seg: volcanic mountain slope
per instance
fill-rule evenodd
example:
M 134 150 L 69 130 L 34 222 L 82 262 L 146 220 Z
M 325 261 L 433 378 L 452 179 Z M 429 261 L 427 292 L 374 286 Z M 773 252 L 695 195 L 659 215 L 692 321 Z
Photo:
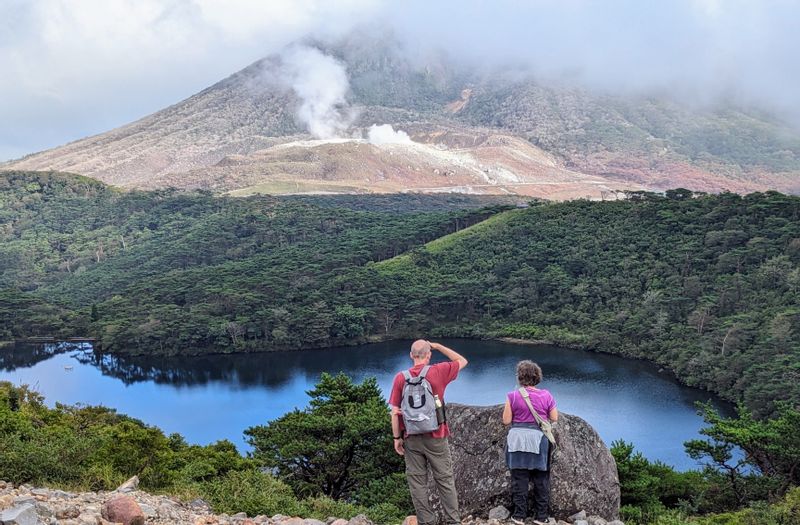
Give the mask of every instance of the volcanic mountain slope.
M 467 131 L 444 130 L 412 133 L 412 140 L 405 143 L 372 144 L 362 139 L 298 140 L 287 142 L 246 155 L 229 155 L 213 166 L 176 174 L 168 174 L 149 180 L 155 186 L 173 186 L 194 187 L 219 191 L 239 187 L 230 194 L 245 195 L 252 193 L 361 193 L 366 191 L 385 193 L 408 191 L 428 192 L 457 192 L 481 194 L 515 194 L 561 200 L 578 196 L 612 195 L 616 189 L 638 189 L 639 186 L 620 183 L 566 169 L 558 159 L 520 138 L 487 130 L 473 129 Z
M 599 196 L 615 190 L 687 187 L 695 190 L 744 192 L 773 189 L 800 194 L 800 133 L 771 119 L 727 108 L 694 112 L 675 103 L 654 99 L 615 97 L 498 74 L 480 75 L 457 69 L 439 57 L 422 65 L 406 60 L 389 42 L 378 45 L 351 40 L 323 50 L 346 67 L 348 83 L 347 108 L 354 116 L 336 140 L 314 141 L 297 115 L 304 100 L 280 76 L 287 60 L 281 56 L 270 56 L 185 100 L 126 126 L 1 165 L 0 169 L 54 170 L 75 172 L 126 188 L 203 188 L 245 194 L 256 191 L 274 193 L 453 191 L 480 193 L 512 193 L 558 199 Z M 389 124 L 410 134 L 412 141 L 371 144 L 362 139 L 371 124 Z

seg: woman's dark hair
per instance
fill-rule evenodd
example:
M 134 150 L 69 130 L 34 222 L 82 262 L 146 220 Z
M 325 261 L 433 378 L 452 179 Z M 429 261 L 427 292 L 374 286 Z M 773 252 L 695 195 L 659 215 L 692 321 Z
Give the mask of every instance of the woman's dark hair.
M 521 386 L 534 386 L 540 383 L 542 379 L 542 371 L 539 365 L 532 361 L 528 360 L 523 360 L 518 363 L 517 368 L 517 377 L 518 381 Z

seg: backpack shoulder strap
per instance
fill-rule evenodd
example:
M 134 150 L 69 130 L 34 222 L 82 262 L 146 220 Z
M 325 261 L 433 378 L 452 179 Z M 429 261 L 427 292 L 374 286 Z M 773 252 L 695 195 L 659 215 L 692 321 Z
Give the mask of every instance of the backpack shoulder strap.
M 426 365 L 426 367 L 425 365 L 418 376 L 417 376 L 420 380 L 425 379 L 426 376 L 428 372 L 431 367 L 431 365 Z
M 412 377 L 409 370 L 405 370 L 403 371 L 402 372 L 403 376 L 406 382 L 411 382 L 409 381 L 413 378 Z
M 530 400 L 529 393 L 525 387 L 520 387 L 518 391 L 521 395 L 525 401 L 529 409 L 537 423 L 541 426 L 543 422 L 543 418 L 537 413 L 532 404 Z

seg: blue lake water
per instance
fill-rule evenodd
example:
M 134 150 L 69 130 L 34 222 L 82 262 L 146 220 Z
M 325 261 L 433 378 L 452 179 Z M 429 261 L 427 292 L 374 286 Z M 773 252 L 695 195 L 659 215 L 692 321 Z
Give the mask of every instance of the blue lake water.
M 166 433 L 179 432 L 191 443 L 205 444 L 227 438 L 245 452 L 243 429 L 272 420 L 295 408 L 304 408 L 308 400 L 307 392 L 323 372 L 345 372 L 357 381 L 373 375 L 387 395 L 395 372 L 410 365 L 407 340 L 352 347 L 305 351 L 187 357 L 122 357 L 95 354 L 88 345 L 18 345 L 0 349 L 0 380 L 29 385 L 45 396 L 49 406 L 55 403 L 104 405 L 163 429 Z M 545 374 L 542 386 L 552 392 L 561 411 L 582 417 L 594 427 L 608 445 L 618 438 L 632 443 L 649 459 L 660 460 L 682 470 L 698 467 L 683 451 L 683 442 L 697 437 L 703 421 L 696 413 L 694 402 L 711 400 L 724 414 L 731 414 L 731 407 L 706 392 L 681 385 L 667 373 L 648 363 L 600 354 L 540 345 L 519 345 L 495 341 L 447 340 L 443 342 L 465 355 L 471 363 L 446 390 L 446 401 L 478 405 L 503 404 L 507 392 L 515 388 L 515 364 L 521 359 L 532 359 L 541 365 Z

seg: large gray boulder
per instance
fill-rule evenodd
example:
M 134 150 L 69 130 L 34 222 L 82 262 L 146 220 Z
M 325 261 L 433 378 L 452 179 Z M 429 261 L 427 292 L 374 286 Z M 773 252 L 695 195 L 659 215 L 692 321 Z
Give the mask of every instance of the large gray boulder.
M 450 445 L 453 459 L 455 480 L 462 515 L 484 516 L 494 507 L 501 505 L 512 508 L 509 472 L 505 463 L 505 442 L 507 431 L 501 420 L 502 406 L 478 407 L 450 403 L 447 408 L 448 422 L 451 430 Z M 581 418 L 561 413 L 555 431 L 558 446 L 553 457 L 551 473 L 551 514 L 558 519 L 564 519 L 582 510 L 589 515 L 599 515 L 611 520 L 619 516 L 620 491 L 616 464 L 609 450 L 593 428 Z
M 39 521 L 34 505 L 29 503 L 25 503 L 0 512 L 0 524 L 7 525 L 37 525 Z

